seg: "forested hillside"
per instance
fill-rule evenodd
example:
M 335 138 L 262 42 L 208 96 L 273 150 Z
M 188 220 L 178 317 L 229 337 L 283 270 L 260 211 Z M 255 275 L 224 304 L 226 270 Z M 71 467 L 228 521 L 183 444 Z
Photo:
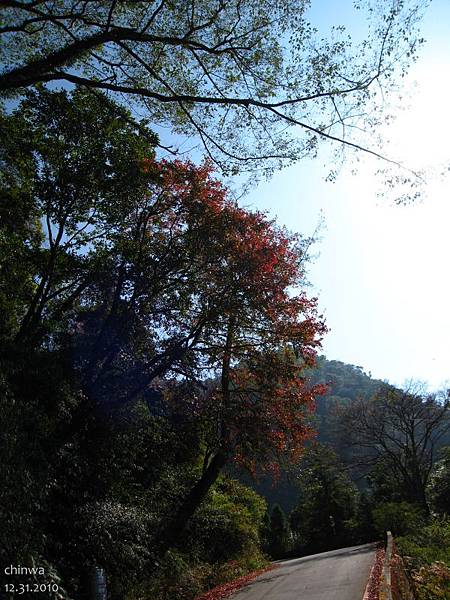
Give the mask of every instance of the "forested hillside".
M 331 446 L 341 460 L 346 462 L 351 452 L 348 443 L 352 431 L 343 432 L 339 418 L 339 410 L 361 397 L 369 399 L 384 385 L 382 381 L 373 379 L 360 367 L 333 360 L 328 360 L 322 355 L 317 361 L 316 366 L 307 373 L 313 383 L 327 385 L 327 390 L 323 395 L 316 397 L 315 412 L 311 417 L 316 431 L 315 441 Z M 287 464 L 281 472 L 278 481 L 262 476 L 255 489 L 265 497 L 270 505 L 278 504 L 286 511 L 292 510 L 298 500 L 299 489 L 296 480 L 296 469 Z M 360 487 L 366 487 L 366 482 L 359 478 L 356 484 Z M 250 480 L 246 479 L 251 485 Z
M 323 356 L 318 359 L 317 364 L 310 374 L 312 382 L 326 384 L 328 388 L 325 394 L 317 398 L 315 415 L 317 420 L 316 425 L 318 436 L 318 441 L 338 446 L 340 434 L 336 429 L 336 412 L 339 407 L 344 407 L 360 397 L 369 398 L 375 394 L 383 384 L 382 381 L 374 379 L 369 375 L 365 373 L 362 367 L 348 364 L 334 360 L 328 360 Z

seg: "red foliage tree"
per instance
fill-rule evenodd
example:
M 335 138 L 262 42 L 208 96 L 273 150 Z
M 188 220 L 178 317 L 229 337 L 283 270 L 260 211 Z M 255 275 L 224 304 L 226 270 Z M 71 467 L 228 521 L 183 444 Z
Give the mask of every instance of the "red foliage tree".
M 233 460 L 253 471 L 258 464 L 275 470 L 280 457 L 298 458 L 305 442 L 313 433 L 308 422 L 308 413 L 313 409 L 314 397 L 324 391 L 323 386 L 311 386 L 302 374 L 304 369 L 313 365 L 321 338 L 326 329 L 316 307 L 316 299 L 309 299 L 304 291 L 304 248 L 300 238 L 275 225 L 262 212 L 251 212 L 238 206 L 228 198 L 222 186 L 211 178 L 209 165 L 198 168 L 180 162 L 159 164 L 164 189 L 174 189 L 181 203 L 184 219 L 180 229 L 191 227 L 193 217 L 205 225 L 196 229 L 196 236 L 201 231 L 205 238 L 201 241 L 196 237 L 196 259 L 207 266 L 196 285 L 198 305 L 206 305 L 215 317 L 204 326 L 196 348 L 196 370 L 204 369 L 209 377 L 208 390 L 197 399 L 196 414 L 208 422 L 203 473 L 171 522 L 161 534 L 168 544 L 172 543 L 202 500 L 226 463 Z M 181 396 L 176 386 L 171 392 L 173 401 L 183 402 L 191 392 L 183 386 Z
M 10 247 L 23 255 L 24 281 L 34 282 L 20 290 L 14 318 L 8 325 L 7 343 L 11 356 L 34 350 L 60 352 L 69 359 L 76 402 L 60 434 L 60 445 L 84 429 L 90 419 L 96 428 L 108 413 L 142 399 L 151 404 L 157 382 L 163 389 L 167 403 L 181 402 L 206 424 L 204 471 L 162 536 L 169 544 L 195 510 L 227 461 L 237 461 L 252 469 L 258 464 L 272 465 L 281 455 L 297 456 L 310 432 L 307 415 L 320 388 L 311 388 L 302 375 L 303 367 L 312 365 L 325 327 L 316 309 L 316 302 L 304 293 L 304 246 L 301 239 L 276 226 L 262 213 L 245 210 L 230 199 L 225 188 L 212 176 L 209 164 L 197 166 L 189 162 L 155 160 L 151 146 L 129 119 L 117 120 L 114 105 L 79 90 L 72 93 L 43 91 L 34 93 L 13 115 L 4 160 L 10 168 L 9 208 L 18 197 L 25 207 L 20 241 L 16 224 L 9 229 Z M 19 147 L 24 159 L 16 160 Z M 32 223 L 37 234 L 29 236 Z

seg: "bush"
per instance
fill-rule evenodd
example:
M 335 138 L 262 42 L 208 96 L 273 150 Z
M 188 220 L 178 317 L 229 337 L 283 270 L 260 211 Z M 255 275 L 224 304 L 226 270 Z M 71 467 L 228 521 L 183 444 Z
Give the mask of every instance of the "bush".
M 417 600 L 450 600 L 450 518 L 446 517 L 435 518 L 426 526 L 418 529 L 407 536 L 396 538 L 397 547 L 405 562 L 406 566 L 410 573 L 414 586 Z
M 372 512 L 373 520 L 375 529 L 381 536 L 387 531 L 391 531 L 394 536 L 403 536 L 423 526 L 423 513 L 417 506 L 406 502 L 394 503 L 396 502 L 387 502 L 376 507 Z
M 223 562 L 254 554 L 258 554 L 260 545 L 259 532 L 266 507 L 266 503 L 257 493 L 235 480 L 223 477 L 211 490 L 207 500 L 193 517 L 180 545 L 184 551 L 188 551 L 199 559 L 204 560 L 210 563 Z
M 154 576 L 151 580 L 145 581 L 139 585 L 135 585 L 131 591 L 125 596 L 125 600 L 191 600 L 212 585 L 212 566 L 206 563 L 193 563 L 189 556 L 175 550 L 171 550 L 167 553 Z
M 443 563 L 436 562 L 431 565 L 426 565 L 422 567 L 411 575 L 414 583 L 415 594 L 416 600 L 450 600 L 450 568 Z
M 239 560 L 231 560 L 216 566 L 213 572 L 211 583 L 211 588 L 234 580 L 248 573 L 259 569 L 267 565 L 267 561 L 260 553 L 256 553 L 253 555 L 242 556 Z
M 267 561 L 260 551 L 259 531 L 266 508 L 266 502 L 252 490 L 237 481 L 223 476 L 213 487 L 202 505 L 192 518 L 176 548 L 169 551 L 159 565 L 153 570 L 150 577 L 144 573 L 140 583 L 135 583 L 125 596 L 126 600 L 191 600 L 209 589 L 236 579 L 266 565 Z M 121 521 L 113 518 L 112 525 L 119 527 Z M 135 544 L 139 544 L 139 539 L 135 538 Z
M 420 528 L 407 536 L 397 538 L 396 542 L 400 552 L 405 559 L 408 567 L 412 570 L 417 570 L 426 565 L 429 565 L 435 562 L 441 562 L 450 567 L 450 517 L 443 517 L 441 518 L 434 518 L 427 526 Z
M 67 541 L 62 559 L 67 564 L 64 575 L 76 597 L 83 597 L 88 579 L 88 572 L 92 566 L 97 565 L 105 569 L 107 575 L 109 592 L 112 599 L 123 598 L 132 585 L 138 581 L 146 578 L 149 569 L 153 564 L 153 557 L 150 550 L 151 544 L 151 536 L 154 530 L 154 521 L 151 517 L 151 513 L 144 508 L 110 500 L 86 504 L 74 513 L 74 522 L 69 525 L 71 534 Z

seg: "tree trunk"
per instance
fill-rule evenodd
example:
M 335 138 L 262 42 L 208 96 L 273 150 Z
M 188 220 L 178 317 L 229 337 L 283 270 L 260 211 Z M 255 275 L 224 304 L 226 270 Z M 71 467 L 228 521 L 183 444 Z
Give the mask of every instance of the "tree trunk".
M 205 498 L 210 488 L 216 481 L 228 459 L 227 455 L 224 450 L 220 450 L 214 456 L 200 478 L 195 484 L 186 497 L 171 520 L 162 528 L 159 534 L 159 542 L 157 546 L 158 556 L 163 557 L 170 547 L 172 547 L 180 537 L 184 530 L 188 522 Z
M 159 534 L 159 542 L 157 546 L 158 555 L 162 558 L 181 536 L 189 520 L 203 501 L 211 487 L 216 481 L 229 456 L 226 450 L 228 446 L 228 433 L 222 420 L 221 427 L 222 448 L 217 451 L 204 471 L 201 477 L 190 491 L 175 514 L 161 530 Z M 222 363 L 221 387 L 224 406 L 230 406 L 230 375 L 235 318 L 233 314 L 228 322 L 227 335 Z

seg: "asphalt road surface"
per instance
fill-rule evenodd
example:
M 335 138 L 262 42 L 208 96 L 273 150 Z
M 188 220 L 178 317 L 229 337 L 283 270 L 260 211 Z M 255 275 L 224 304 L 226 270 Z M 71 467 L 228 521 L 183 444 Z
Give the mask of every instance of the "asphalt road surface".
M 230 600 L 362 600 L 372 566 L 375 559 L 376 544 L 367 544 L 360 546 L 346 548 L 286 561 L 280 561 L 277 568 L 260 576 L 247 586 L 232 596 Z

